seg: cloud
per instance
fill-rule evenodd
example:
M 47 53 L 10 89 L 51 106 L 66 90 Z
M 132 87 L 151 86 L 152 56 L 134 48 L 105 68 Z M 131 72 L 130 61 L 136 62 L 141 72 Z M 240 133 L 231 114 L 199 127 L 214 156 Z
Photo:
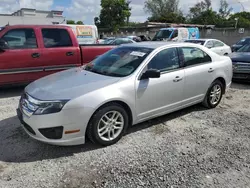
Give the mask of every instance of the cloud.
M 67 8 L 65 8 L 65 12 L 67 17 L 67 19 L 80 20 L 87 24 L 93 24 L 94 20 L 94 17 L 99 16 L 100 10 L 101 9 L 100 4 L 100 0 L 72 0 L 70 6 Z
M 0 0 L 0 13 L 5 14 L 12 13 L 16 11 L 21 8 L 33 8 L 41 10 L 47 10 L 51 9 L 51 8 L 53 4 L 53 0 Z
M 100 0 L 70 0 L 68 5 L 58 4 L 60 0 L 0 0 L 0 13 L 4 14 L 5 13 L 12 13 L 21 8 L 33 8 L 41 10 L 49 10 L 54 9 L 63 10 L 65 15 L 67 19 L 80 20 L 87 24 L 93 24 L 94 17 L 99 16 L 100 11 L 101 9 L 100 4 Z M 149 16 L 144 10 L 144 4 L 145 0 L 132 0 L 130 4 L 132 8 L 132 14 L 130 19 L 131 21 L 142 22 L 146 21 Z M 243 6 L 246 11 L 250 11 L 250 0 L 228 0 L 228 3 L 234 8 L 234 12 L 243 11 Z M 190 7 L 191 7 L 195 4 L 201 0 L 180 0 L 180 7 L 184 14 L 188 13 Z M 219 8 L 219 0 L 212 0 L 213 9 L 218 10 Z

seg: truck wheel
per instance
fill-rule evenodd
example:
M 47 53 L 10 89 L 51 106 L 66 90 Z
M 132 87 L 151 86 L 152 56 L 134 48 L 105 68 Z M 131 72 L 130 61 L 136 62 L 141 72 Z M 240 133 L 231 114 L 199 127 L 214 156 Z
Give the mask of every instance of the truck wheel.
M 88 125 L 87 131 L 87 135 L 90 140 L 94 143 L 104 146 L 108 146 L 114 144 L 120 140 L 128 126 L 129 119 L 127 113 L 121 105 L 114 103 L 109 104 L 102 107 L 98 110 L 95 113 L 92 117 Z
M 211 85 L 209 88 L 207 93 L 202 104 L 206 107 L 210 109 L 213 108 L 214 108 L 219 105 L 220 102 L 222 98 L 223 92 L 223 87 L 222 83 L 218 80 L 215 80 Z

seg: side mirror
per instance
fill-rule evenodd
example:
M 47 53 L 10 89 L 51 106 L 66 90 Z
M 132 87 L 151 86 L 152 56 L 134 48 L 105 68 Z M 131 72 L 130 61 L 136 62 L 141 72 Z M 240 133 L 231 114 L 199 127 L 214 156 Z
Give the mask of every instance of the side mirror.
M 0 40 L 0 50 L 3 51 L 4 51 L 4 50 L 9 48 L 8 44 L 5 40 L 1 39 Z
M 154 69 L 150 69 L 148 70 L 144 73 L 142 75 L 140 79 L 142 80 L 143 79 L 155 78 L 159 78 L 161 74 L 160 71 L 161 70 Z

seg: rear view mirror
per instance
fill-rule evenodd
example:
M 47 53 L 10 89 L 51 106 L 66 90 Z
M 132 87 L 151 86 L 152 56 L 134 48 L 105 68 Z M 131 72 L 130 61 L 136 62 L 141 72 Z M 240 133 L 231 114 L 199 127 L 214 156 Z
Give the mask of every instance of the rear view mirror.
M 3 51 L 4 51 L 4 50 L 9 48 L 8 44 L 5 40 L 1 39 L 0 40 L 0 50 Z
M 160 77 L 160 74 L 161 76 L 160 70 L 154 69 L 150 69 L 148 70 L 144 73 L 142 74 L 141 79 L 158 78 Z

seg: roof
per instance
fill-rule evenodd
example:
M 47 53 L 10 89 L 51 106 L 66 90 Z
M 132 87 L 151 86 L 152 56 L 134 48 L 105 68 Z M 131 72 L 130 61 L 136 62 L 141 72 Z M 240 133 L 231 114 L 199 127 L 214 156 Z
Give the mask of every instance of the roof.
M 122 44 L 122 46 L 140 47 L 155 49 L 160 48 L 158 47 L 169 46 L 176 46 L 177 44 L 181 46 L 181 45 L 186 46 L 187 44 L 187 43 L 181 42 L 167 42 L 163 41 L 157 42 L 148 41 L 146 42 L 141 42 L 126 44 Z M 197 44 L 188 44 L 191 48 L 191 46 L 197 47 Z
M 44 25 L 33 25 L 35 24 L 25 25 L 22 24 L 18 25 L 13 25 L 3 26 L 7 28 L 9 27 L 18 28 L 25 28 L 25 27 L 29 28 L 33 27 L 34 28 L 47 27 L 54 28 L 52 27 L 57 28 L 61 28 L 65 27 L 63 28 L 67 27 L 71 28 L 69 27 L 71 26 L 58 24 L 52 25 L 48 25 L 50 24 Z

